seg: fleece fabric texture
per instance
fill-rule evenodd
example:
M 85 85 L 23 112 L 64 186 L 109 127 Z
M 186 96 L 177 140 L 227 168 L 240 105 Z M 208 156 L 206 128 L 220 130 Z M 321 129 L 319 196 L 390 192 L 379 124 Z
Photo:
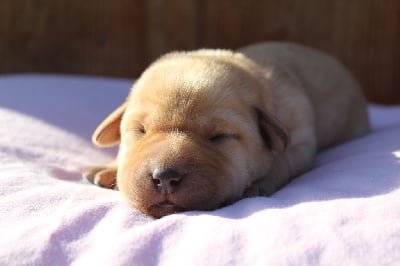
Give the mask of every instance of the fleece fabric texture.
M 400 265 L 400 106 L 387 107 L 371 105 L 370 109 L 373 131 L 364 137 L 338 146 L 319 154 L 314 169 L 296 179 L 271 197 L 261 197 L 245 199 L 224 208 L 209 212 L 195 211 L 172 215 L 156 220 L 146 216 L 125 203 L 119 192 L 98 188 L 81 179 L 80 172 L 87 167 L 111 160 L 117 150 L 101 150 L 91 144 L 90 135 L 101 120 L 124 100 L 131 86 L 131 80 L 70 76 L 36 75 L 0 76 L 0 265 L 247 265 Z

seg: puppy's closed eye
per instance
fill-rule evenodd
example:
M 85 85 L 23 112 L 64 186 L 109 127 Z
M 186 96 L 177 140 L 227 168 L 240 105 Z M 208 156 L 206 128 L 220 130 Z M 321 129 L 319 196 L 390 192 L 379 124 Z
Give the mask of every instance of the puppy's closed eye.
M 219 144 L 228 140 L 230 140 L 236 138 L 236 136 L 232 134 L 218 133 L 220 134 L 215 134 L 209 137 L 208 140 L 215 144 Z
M 137 122 L 131 127 L 130 126 L 129 132 L 133 133 L 134 134 L 139 137 L 144 136 L 146 133 L 146 128 L 141 123 Z

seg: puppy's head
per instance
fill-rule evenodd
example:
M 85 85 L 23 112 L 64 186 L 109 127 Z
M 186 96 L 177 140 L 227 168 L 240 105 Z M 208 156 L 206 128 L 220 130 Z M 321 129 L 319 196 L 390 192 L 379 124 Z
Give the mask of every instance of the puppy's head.
M 253 182 L 267 173 L 271 164 L 271 152 L 283 150 L 288 143 L 288 137 L 284 130 L 271 114 L 273 111 L 271 97 L 269 90 L 254 69 L 255 65 L 243 56 L 223 51 L 203 51 L 170 54 L 161 58 L 149 67 L 135 84 L 126 102 L 109 116 L 99 127 L 94 134 L 94 142 L 100 146 L 108 146 L 119 143 L 117 186 L 129 202 L 147 214 L 158 217 L 186 210 L 208 210 L 218 208 L 241 198 L 245 189 Z

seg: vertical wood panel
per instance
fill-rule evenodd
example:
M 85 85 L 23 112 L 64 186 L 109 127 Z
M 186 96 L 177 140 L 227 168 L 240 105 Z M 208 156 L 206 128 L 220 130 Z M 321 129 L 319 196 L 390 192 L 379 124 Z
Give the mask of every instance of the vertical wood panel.
M 32 0 L 28 1 L 20 0 L 2 0 L 0 14 L 0 55 L 3 61 L 0 65 L 0 72 L 10 72 L 31 71 L 79 73 L 103 75 L 135 76 L 142 68 L 145 60 L 142 51 L 145 45 L 143 41 L 144 34 L 143 17 L 143 1 L 119 0 L 110 5 L 111 1 L 101 0 L 70 1 Z
M 300 1 L 284 0 L 277 1 L 271 0 L 262 1 L 252 0 L 243 1 L 235 0 L 229 1 L 225 0 L 217 1 L 207 0 L 204 15 L 206 24 L 201 33 L 201 43 L 213 47 L 223 46 L 231 48 L 236 48 L 251 42 L 267 40 L 280 40 L 293 41 L 314 47 L 333 54 L 349 67 L 367 93 L 369 99 L 379 102 L 393 103 L 400 102 L 400 51 L 398 47 L 400 42 L 400 1 L 392 0 L 358 0 L 340 1 L 304 0 Z M 225 13 L 227 17 L 220 17 Z
M 152 61 L 162 54 L 172 50 L 184 50 L 195 49 L 198 45 L 197 37 L 198 33 L 197 29 L 198 23 L 198 1 L 176 0 L 167 1 L 163 0 L 148 0 L 146 7 L 147 22 L 146 29 L 146 53 L 148 61 Z
M 400 102 L 400 48 L 400 1 L 394 0 L 278 0 L 145 0 L 88 0 L 84 1 L 62 0 L 2 0 L 0 6 L 0 73 L 19 72 L 23 71 L 76 73 L 131 77 L 137 77 L 146 66 L 159 55 L 172 50 L 193 49 L 203 47 L 236 48 L 253 42 L 269 40 L 282 40 L 299 42 L 334 54 L 349 67 L 364 87 L 369 99 L 379 102 L 391 103 Z

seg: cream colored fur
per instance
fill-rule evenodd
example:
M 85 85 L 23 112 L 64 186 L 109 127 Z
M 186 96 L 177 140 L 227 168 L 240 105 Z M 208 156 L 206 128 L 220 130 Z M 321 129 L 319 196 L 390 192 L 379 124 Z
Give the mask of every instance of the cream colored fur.
M 152 64 L 141 76 L 135 84 L 125 103 L 102 122 L 93 135 L 93 142 L 99 146 L 109 146 L 121 143 L 118 158 L 109 164 L 88 170 L 84 175 L 93 182 L 106 187 L 117 187 L 131 204 L 149 215 L 159 217 L 180 211 L 197 209 L 202 210 L 215 209 L 247 196 L 269 195 L 294 178 L 311 168 L 317 151 L 356 137 L 368 132 L 369 126 L 365 100 L 357 83 L 340 63 L 330 56 L 301 46 L 287 43 L 262 43 L 242 48 L 235 52 L 223 50 L 201 50 L 190 52 L 176 52 L 165 55 Z M 161 172 L 165 174 L 161 180 L 156 175 Z

